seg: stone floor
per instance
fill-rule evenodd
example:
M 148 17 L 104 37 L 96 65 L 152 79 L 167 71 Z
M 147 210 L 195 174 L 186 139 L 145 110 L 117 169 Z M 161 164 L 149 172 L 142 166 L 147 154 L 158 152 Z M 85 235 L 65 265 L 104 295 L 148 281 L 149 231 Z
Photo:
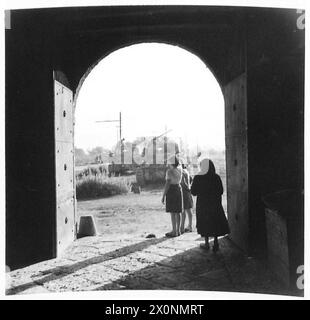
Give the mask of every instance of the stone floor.
M 265 264 L 252 258 L 247 257 L 232 244 L 228 238 L 219 239 L 221 249 L 216 255 L 210 251 L 206 252 L 198 247 L 202 240 L 196 233 L 188 233 L 176 238 L 169 238 L 164 237 L 148 239 L 135 237 L 131 238 L 119 236 L 113 239 L 102 236 L 82 238 L 74 242 L 60 258 L 42 262 L 28 267 L 7 273 L 7 288 L 6 292 L 8 295 L 33 293 L 96 290 L 134 289 L 139 290 L 207 290 L 278 294 L 289 294 L 270 272 Z

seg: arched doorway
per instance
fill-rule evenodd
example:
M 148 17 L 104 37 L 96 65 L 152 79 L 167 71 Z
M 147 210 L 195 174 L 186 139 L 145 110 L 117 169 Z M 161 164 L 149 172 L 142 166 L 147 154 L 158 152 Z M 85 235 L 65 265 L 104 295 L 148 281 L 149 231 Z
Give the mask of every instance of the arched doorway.
M 231 237 L 238 245 L 246 251 L 248 250 L 248 222 L 247 168 L 247 159 L 246 100 L 245 76 L 241 75 L 221 88 L 224 95 L 225 103 L 225 133 L 226 155 L 227 181 L 227 199 L 228 203 L 227 207 L 228 217 L 232 230 Z M 98 62 L 98 61 L 91 65 L 81 79 L 76 92 L 74 100 L 74 107 L 72 107 L 72 120 L 73 118 L 74 108 L 77 102 L 77 97 L 83 83 L 87 76 Z M 77 226 L 75 206 L 72 212 L 72 220 L 76 228 Z M 68 221 L 67 216 L 65 217 L 60 213 L 60 228 L 62 230 L 63 220 Z M 74 177 L 71 182 L 71 190 L 74 194 Z M 72 240 L 72 227 L 71 230 L 71 235 L 66 242 Z M 73 130 L 72 128 L 72 144 L 73 142 Z M 67 208 L 65 215 L 69 214 Z M 77 232 L 77 227 L 74 231 Z M 184 49 L 177 49 L 184 51 Z
M 152 184 L 163 184 L 165 171 L 164 156 L 162 151 L 164 139 L 176 142 L 181 152 L 181 156 L 193 176 L 198 171 L 197 164 L 203 157 L 212 158 L 224 184 L 224 192 L 223 202 L 226 209 L 225 123 L 224 114 L 224 101 L 221 89 L 215 77 L 202 60 L 187 50 L 170 44 L 149 42 L 127 46 L 117 50 L 104 57 L 86 76 L 81 79 L 78 92 L 75 97 L 75 112 L 76 182 L 78 200 L 95 197 L 95 190 L 91 190 L 90 185 L 99 189 L 99 182 L 113 186 L 116 181 L 122 181 L 126 178 L 107 177 L 107 173 L 126 175 L 130 171 L 135 177 L 126 177 L 130 183 L 135 180 L 137 171 L 142 172 L 143 177 L 139 184 L 146 184 L 149 191 Z M 155 138 L 157 153 L 145 158 L 147 163 L 155 166 L 140 166 L 127 154 L 133 145 L 141 156 L 143 146 L 154 147 L 148 142 Z M 102 225 L 102 215 L 121 211 L 112 200 L 112 204 L 107 201 L 98 202 L 98 214 L 97 225 L 102 233 L 106 234 L 110 232 L 111 222 L 106 230 Z M 108 154 L 114 154 L 121 139 L 126 147 L 124 169 L 119 168 L 111 169 L 115 159 Z M 89 201 L 83 201 L 78 207 L 77 220 L 82 215 L 95 213 L 94 204 Z M 164 210 L 160 205 L 160 191 L 156 200 L 143 194 L 137 201 L 153 201 L 158 210 Z M 120 124 L 118 117 L 120 110 L 122 116 Z M 102 197 L 107 196 L 102 188 Z M 152 221 L 149 225 L 154 225 L 157 221 Z M 143 212 L 136 216 L 141 218 Z M 93 210 L 87 210 L 90 205 Z M 118 200 L 122 201 L 129 197 Z
M 64 170 L 65 161 L 56 169 L 54 90 L 53 80 L 57 80 L 76 96 L 80 81 L 96 63 L 113 51 L 132 44 L 152 41 L 177 45 L 193 53 L 209 66 L 221 85 L 225 100 L 226 154 L 228 185 L 228 213 L 232 230 L 231 237 L 239 246 L 247 250 L 251 235 L 254 249 L 261 246 L 264 251 L 264 206 L 261 199 L 264 194 L 302 183 L 302 138 L 303 95 L 304 31 L 296 29 L 296 12 L 284 9 L 277 14 L 274 9 L 236 7 L 228 8 L 203 6 L 199 7 L 134 6 L 130 7 L 62 8 L 51 10 L 19 10 L 12 12 L 12 20 L 19 21 L 12 30 L 6 30 L 7 51 L 15 53 L 7 55 L 6 80 L 7 84 L 6 115 L 8 126 L 7 137 L 7 190 L 11 190 L 7 202 L 7 244 L 8 248 L 7 263 L 12 269 L 56 256 L 57 239 L 60 233 L 56 220 L 58 200 L 56 172 L 67 176 L 70 170 Z M 287 149 L 284 137 L 289 137 L 297 162 L 289 166 L 290 170 L 283 163 L 283 151 Z M 282 47 L 272 45 L 280 35 L 286 40 Z M 274 148 L 265 149 L 271 137 L 274 142 Z M 285 123 L 278 115 L 285 111 L 287 115 Z M 65 215 L 58 223 L 68 226 Z M 295 79 L 297 84 L 293 87 L 287 79 Z M 52 70 L 61 70 L 66 76 L 57 71 L 52 79 Z M 24 52 L 28 52 L 32 59 L 25 57 Z M 295 180 L 294 168 L 299 176 Z M 287 96 L 278 93 L 284 90 Z M 296 101 L 299 109 L 297 113 L 295 106 Z

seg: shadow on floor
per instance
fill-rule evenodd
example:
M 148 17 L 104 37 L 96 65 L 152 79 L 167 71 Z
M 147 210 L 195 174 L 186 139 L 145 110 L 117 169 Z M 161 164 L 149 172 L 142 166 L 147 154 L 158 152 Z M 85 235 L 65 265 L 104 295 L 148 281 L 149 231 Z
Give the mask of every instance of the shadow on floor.
M 173 240 L 163 237 L 158 239 L 151 239 L 136 243 L 74 263 L 62 265 L 32 274 L 30 282 L 10 288 L 6 293 L 10 295 L 19 293 L 46 283 L 51 282 L 51 288 L 47 287 L 53 291 L 69 291 L 70 285 L 66 287 L 65 282 L 72 281 L 78 284 L 75 290 L 117 290 L 121 289 L 134 290 L 195 290 L 241 292 L 273 294 L 291 294 L 273 276 L 264 262 L 245 256 L 240 250 L 236 248 L 228 238 L 221 238 L 219 241 L 221 249 L 217 254 L 201 249 L 198 244 L 189 244 L 186 238 Z M 58 280 L 71 275 L 68 279 L 53 287 Z M 94 268 L 78 271 L 94 265 Z M 110 276 L 109 271 L 115 274 Z M 118 259 L 124 257 L 125 259 Z
M 218 291 L 271 294 L 290 294 L 274 277 L 264 263 L 247 257 L 231 243 L 227 237 L 220 240 L 221 251 L 216 254 L 211 251 L 206 251 L 198 247 L 198 246 L 162 260 L 104 285 L 96 288 L 93 290 L 117 290 L 121 289 L 142 290 L 191 290 Z
M 12 295 L 29 289 L 38 285 L 41 285 L 47 282 L 57 279 L 61 278 L 77 271 L 90 265 L 98 264 L 103 262 L 109 260 L 128 255 L 128 254 L 143 250 L 149 246 L 157 244 L 169 239 L 165 237 L 150 239 L 124 247 L 99 255 L 95 257 L 91 258 L 68 265 L 57 266 L 57 267 L 46 270 L 40 274 L 42 275 L 49 274 L 42 278 L 33 281 L 7 290 L 6 293 L 8 295 Z

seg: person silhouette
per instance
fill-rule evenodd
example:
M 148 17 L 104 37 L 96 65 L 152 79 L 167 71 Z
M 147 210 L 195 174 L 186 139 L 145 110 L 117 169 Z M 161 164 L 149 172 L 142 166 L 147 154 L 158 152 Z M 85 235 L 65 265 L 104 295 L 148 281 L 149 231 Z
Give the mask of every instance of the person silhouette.
M 196 221 L 198 234 L 205 238 L 205 243 L 200 245 L 201 248 L 208 250 L 210 249 L 209 242 L 209 237 L 214 237 L 213 252 L 217 252 L 219 249 L 218 237 L 228 234 L 230 232 L 228 222 L 223 209 L 222 203 L 223 185 L 220 176 L 216 174 L 215 167 L 212 161 L 205 158 L 200 163 L 200 170 L 193 180 L 191 187 L 191 191 L 192 195 L 197 196 L 196 205 Z

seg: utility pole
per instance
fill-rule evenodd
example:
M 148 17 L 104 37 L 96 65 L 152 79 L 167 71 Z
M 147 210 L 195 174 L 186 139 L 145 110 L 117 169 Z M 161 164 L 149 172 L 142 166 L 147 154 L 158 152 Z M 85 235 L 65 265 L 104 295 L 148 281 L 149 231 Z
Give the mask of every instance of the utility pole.
M 124 149 L 122 135 L 122 116 L 120 111 L 119 113 L 119 119 L 117 120 L 100 120 L 95 122 L 98 123 L 109 123 L 118 122 L 119 124 L 119 138 L 121 150 L 121 162 L 123 165 L 124 161 Z
M 123 166 L 124 162 L 124 148 L 122 136 L 122 115 L 120 111 L 119 113 L 119 119 L 120 135 L 120 140 L 121 156 L 121 163 Z
M 119 119 L 117 120 L 104 120 L 96 121 L 96 123 L 101 123 L 114 122 L 118 122 L 119 124 L 119 136 L 120 134 L 119 139 L 121 142 L 122 138 L 122 116 L 120 111 L 119 114 Z
M 119 122 L 120 136 L 120 141 L 122 141 L 122 116 L 120 111 L 119 114 Z
M 165 129 L 164 142 L 164 164 L 167 165 L 167 161 L 168 157 L 167 155 L 168 149 L 167 147 L 168 145 L 167 141 L 168 143 L 167 132 L 167 125 L 165 125 Z

